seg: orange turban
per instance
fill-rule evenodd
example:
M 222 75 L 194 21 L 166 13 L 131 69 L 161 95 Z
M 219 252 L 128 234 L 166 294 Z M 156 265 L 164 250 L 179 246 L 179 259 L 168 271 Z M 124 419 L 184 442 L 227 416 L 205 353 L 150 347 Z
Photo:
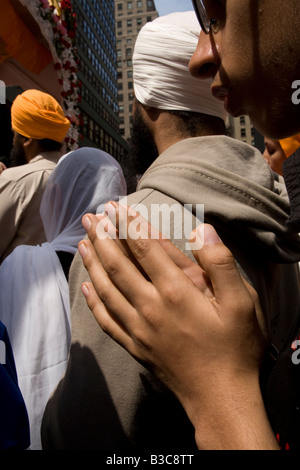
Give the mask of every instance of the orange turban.
M 295 136 L 289 137 L 285 139 L 279 140 L 281 146 L 287 158 L 293 154 L 300 146 L 300 134 L 296 134 Z
M 18 133 L 27 138 L 40 139 L 50 139 L 62 143 L 70 127 L 70 121 L 66 118 L 62 109 L 58 102 L 50 95 L 37 90 L 26 90 L 15 99 L 12 105 L 11 114 L 12 128 Z

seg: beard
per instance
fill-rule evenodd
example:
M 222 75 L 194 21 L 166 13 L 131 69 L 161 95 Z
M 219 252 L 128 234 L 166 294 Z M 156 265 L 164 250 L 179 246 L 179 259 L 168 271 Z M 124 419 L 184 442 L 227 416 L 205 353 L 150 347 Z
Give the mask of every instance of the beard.
M 135 110 L 133 117 L 131 136 L 128 141 L 130 148 L 130 152 L 132 159 L 136 175 L 142 175 L 151 165 L 155 161 L 159 154 L 152 134 L 148 126 L 145 122 L 141 113 L 140 108 L 141 105 L 137 102 L 135 104 Z
M 10 166 L 18 166 L 22 165 L 27 164 L 27 162 L 24 150 L 20 136 L 17 136 L 14 143 L 10 153 Z

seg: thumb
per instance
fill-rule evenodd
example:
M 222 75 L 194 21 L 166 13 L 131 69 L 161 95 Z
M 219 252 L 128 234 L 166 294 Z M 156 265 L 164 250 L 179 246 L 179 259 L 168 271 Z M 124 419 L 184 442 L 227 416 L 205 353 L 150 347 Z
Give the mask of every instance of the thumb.
M 214 228 L 208 224 L 201 224 L 196 230 L 196 237 L 199 242 L 195 245 L 200 248 L 193 250 L 194 256 L 198 264 L 203 268 L 210 280 L 217 303 L 227 306 L 240 304 L 241 308 L 247 301 L 247 306 L 252 299 L 238 270 L 233 256 L 229 249 L 222 242 Z

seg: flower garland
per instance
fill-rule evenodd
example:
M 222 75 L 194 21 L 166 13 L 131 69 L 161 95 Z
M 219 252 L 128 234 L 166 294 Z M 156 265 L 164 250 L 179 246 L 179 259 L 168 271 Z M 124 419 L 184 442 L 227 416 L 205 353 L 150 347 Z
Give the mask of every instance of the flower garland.
M 57 1 L 59 8 L 59 13 L 54 5 L 50 5 L 48 0 L 21 0 L 36 19 L 40 26 L 42 32 L 49 44 L 54 62 L 54 66 L 58 76 L 58 81 L 62 88 L 63 107 L 66 115 L 71 122 L 71 126 L 66 138 L 67 150 L 73 150 L 78 147 L 80 114 L 78 104 L 81 100 L 80 90 L 81 84 L 77 77 L 78 68 L 79 62 L 77 49 L 75 45 L 75 40 L 77 25 L 77 17 L 73 10 L 71 0 L 65 0 Z

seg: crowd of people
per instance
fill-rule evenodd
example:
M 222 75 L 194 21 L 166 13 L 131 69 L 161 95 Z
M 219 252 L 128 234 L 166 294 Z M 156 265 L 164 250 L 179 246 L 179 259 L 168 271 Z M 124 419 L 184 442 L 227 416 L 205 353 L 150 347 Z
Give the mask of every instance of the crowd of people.
M 300 334 L 300 294 L 299 283 L 300 237 L 299 181 L 300 133 L 299 110 L 291 98 L 291 88 L 300 73 L 299 33 L 300 7 L 298 0 L 288 0 L 282 8 L 280 0 L 214 2 L 193 0 L 195 12 L 175 13 L 149 22 L 141 29 L 135 45 L 133 63 L 135 101 L 130 146 L 137 173 L 143 174 L 134 193 L 126 195 L 126 184 L 121 167 L 111 156 L 98 149 L 83 148 L 63 155 L 63 141 L 70 125 L 58 103 L 49 94 L 29 89 L 17 97 L 12 107 L 13 150 L 14 166 L 0 169 L 0 286 L 0 338 L 7 346 L 7 363 L 0 366 L 2 407 L 6 409 L 0 427 L 0 448 L 126 450 L 195 451 L 199 449 L 299 449 L 300 374 L 293 356 Z M 227 115 L 249 115 L 256 128 L 265 136 L 265 154 L 229 136 L 225 123 Z M 277 63 L 281 63 L 281 74 L 277 74 Z

